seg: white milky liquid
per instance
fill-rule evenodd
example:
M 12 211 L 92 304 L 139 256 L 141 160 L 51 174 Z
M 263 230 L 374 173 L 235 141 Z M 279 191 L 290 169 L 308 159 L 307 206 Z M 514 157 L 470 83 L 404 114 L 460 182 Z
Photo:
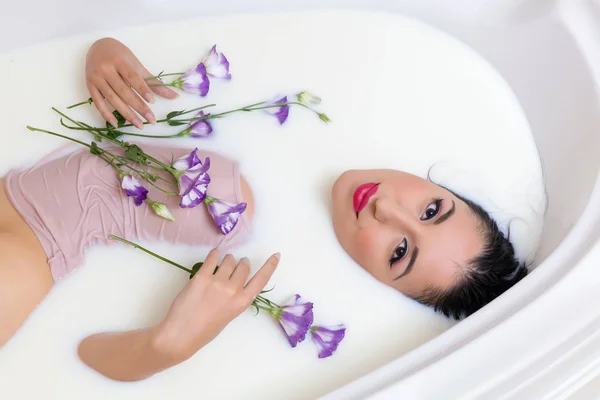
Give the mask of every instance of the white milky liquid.
M 64 107 L 87 98 L 83 72 L 85 52 L 94 39 L 109 34 L 128 44 L 150 71 L 178 71 L 194 66 L 215 42 L 229 58 L 233 77 L 230 82 L 214 81 L 207 99 L 184 94 L 178 101 L 160 101 L 153 107 L 159 117 L 174 109 L 217 103 L 216 111 L 270 99 L 278 94 L 293 94 L 305 89 L 323 97 L 322 109 L 333 119 L 329 126 L 304 109 L 292 108 L 288 122 L 281 128 L 273 117 L 262 113 L 237 115 L 214 122 L 215 134 L 210 139 L 169 143 L 216 150 L 239 160 L 256 196 L 256 214 L 253 240 L 234 254 L 250 256 L 255 269 L 269 254 L 280 250 L 283 262 L 271 282 L 275 287 L 268 297 L 280 303 L 296 292 L 315 303 L 315 323 L 328 324 L 346 323 L 347 336 L 334 357 L 320 361 L 310 339 L 293 349 L 269 317 L 248 311 L 230 324 L 220 336 L 190 360 L 143 382 L 125 384 L 108 380 L 81 364 L 75 352 L 79 341 L 92 332 L 140 328 L 158 322 L 188 278 L 185 273 L 124 246 L 91 248 L 83 267 L 56 286 L 13 339 L 0 352 L 0 399 L 295 399 L 314 398 L 350 382 L 399 357 L 448 329 L 452 323 L 375 281 L 346 255 L 336 241 L 330 221 L 330 188 L 336 177 L 348 168 L 397 168 L 424 176 L 431 165 L 433 179 L 477 200 L 490 210 L 504 228 L 512 220 L 512 234 L 520 255 L 531 258 L 540 235 L 543 192 L 539 159 L 524 114 L 506 83 L 486 62 L 457 41 L 422 24 L 387 14 L 339 11 L 242 16 L 205 19 L 101 33 L 28 48 L 0 56 L 0 74 L 5 78 L 0 96 L 0 175 L 13 167 L 31 163 L 64 143 L 59 139 L 27 131 L 25 124 L 62 131 L 50 106 Z M 146 242 L 162 254 L 188 266 L 204 258 L 206 250 Z M 102 121 L 90 106 L 72 112 L 79 118 L 99 125 Z M 165 132 L 163 127 L 145 131 Z

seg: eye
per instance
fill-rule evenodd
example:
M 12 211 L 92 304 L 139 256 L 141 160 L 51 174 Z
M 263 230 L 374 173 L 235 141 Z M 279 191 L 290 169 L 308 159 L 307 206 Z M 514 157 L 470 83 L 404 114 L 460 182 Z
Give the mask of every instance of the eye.
M 406 237 L 401 243 L 399 246 L 397 246 L 391 256 L 389 261 L 391 266 L 405 257 L 408 252 L 407 239 L 406 241 Z
M 433 218 L 438 215 L 441 208 L 442 200 L 443 199 L 435 199 L 434 202 L 428 205 L 423 214 L 420 218 L 420 220 L 424 221 L 429 220 Z

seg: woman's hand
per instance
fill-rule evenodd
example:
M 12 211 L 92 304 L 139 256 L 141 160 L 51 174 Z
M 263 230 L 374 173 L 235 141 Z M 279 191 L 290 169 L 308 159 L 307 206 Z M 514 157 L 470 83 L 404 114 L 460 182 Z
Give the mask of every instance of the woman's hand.
M 154 79 L 146 82 L 145 79 L 153 76 L 139 61 L 129 48 L 117 40 L 110 38 L 104 38 L 95 42 L 91 47 L 87 55 L 86 64 L 86 82 L 95 106 L 106 121 L 110 122 L 113 126 L 117 126 L 117 120 L 108 108 L 104 100 L 105 99 L 127 120 L 139 129 L 143 129 L 143 123 L 134 110 L 145 118 L 149 123 L 155 123 L 156 119 L 146 102 L 154 103 L 153 92 L 165 98 L 172 99 L 179 97 L 177 93 L 164 86 L 149 86 L 149 84 L 159 84 L 160 80 Z
M 249 282 L 245 284 L 250 272 L 250 261 L 246 258 L 242 258 L 237 264 L 232 255 L 227 254 L 213 275 L 220 253 L 215 249 L 209 253 L 202 267 L 195 275 L 174 301 L 164 321 L 157 327 L 156 342 L 161 350 L 181 361 L 190 357 L 200 349 L 214 339 L 225 327 L 231 321 L 248 308 L 267 283 L 278 265 L 280 256 L 276 254 L 271 256 Z

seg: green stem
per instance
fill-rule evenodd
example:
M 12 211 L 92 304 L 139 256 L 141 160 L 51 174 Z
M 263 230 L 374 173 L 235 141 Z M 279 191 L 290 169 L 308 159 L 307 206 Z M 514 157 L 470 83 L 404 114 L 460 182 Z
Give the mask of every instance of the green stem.
M 147 81 L 155 79 L 161 79 L 162 77 L 169 76 L 179 75 L 183 75 L 186 73 L 174 73 L 162 74 L 163 73 L 147 78 L 145 78 L 145 81 Z
M 137 137 L 156 138 L 174 138 L 182 136 L 178 134 L 170 135 L 150 135 L 131 133 L 124 133 L 124 132 L 121 134 L 125 135 Z M 120 131 L 116 131 L 114 132 L 121 133 Z
M 106 135 L 102 133 L 108 129 L 92 128 L 87 125 L 74 120 L 54 107 L 51 109 L 56 112 L 63 117 L 67 119 L 73 123 L 79 126 L 80 128 L 72 127 L 62 124 L 70 129 L 79 130 L 85 130 L 91 132 L 96 132 L 100 136 L 122 147 L 125 146 L 129 146 L 126 143 Z M 143 151 L 143 155 L 148 159 L 154 162 L 163 168 L 167 171 L 172 172 L 173 169 L 151 156 L 144 152 Z M 148 135 L 130 134 L 128 135 L 156 138 L 163 138 L 174 137 L 172 136 L 154 136 Z M 117 130 L 112 131 L 122 134 L 129 134 Z
M 255 301 L 259 301 L 262 302 L 268 306 L 272 308 L 279 308 L 281 307 L 277 304 L 271 301 L 260 295 L 258 295 L 255 299 Z
M 86 143 L 70 137 L 60 134 L 46 130 L 29 126 L 28 124 L 27 126 L 26 126 L 28 130 L 33 131 L 41 132 L 60 137 L 87 147 L 91 149 L 92 146 Z
M 157 189 L 164 193 L 168 195 L 173 195 L 177 196 L 178 194 L 179 193 L 172 192 L 164 189 L 155 184 L 153 181 L 146 176 L 147 173 L 143 171 L 140 171 L 133 167 L 128 164 L 124 164 L 124 166 L 135 172 L 141 176 L 144 180 Z M 177 186 L 174 183 L 163 179 L 166 182 L 174 186 Z
M 109 236 L 111 239 L 119 241 L 126 244 L 130 245 L 135 248 L 143 251 L 152 256 L 170 264 L 189 273 L 192 273 L 192 270 L 186 268 L 181 265 L 174 262 L 151 251 L 135 243 L 131 242 L 127 240 L 111 234 Z
M 168 166 L 157 159 L 148 154 L 144 152 L 143 151 L 144 158 L 145 156 L 148 160 L 152 161 L 160 166 L 170 173 L 174 175 L 175 170 L 172 167 Z
M 174 262 L 151 251 L 137 244 L 112 234 L 108 236 L 114 240 L 116 240 L 129 245 L 135 248 L 143 251 L 150 255 L 174 266 L 186 272 L 191 274 L 193 271 L 179 264 Z M 264 311 L 271 313 L 273 308 L 279 308 L 278 305 L 263 297 L 258 295 L 252 303 L 252 305 Z M 258 303 L 266 304 L 268 306 L 264 306 Z
M 171 83 L 162 83 L 160 84 L 148 84 L 149 87 L 177 87 Z
M 177 189 L 178 187 L 176 183 L 162 177 L 158 175 L 155 175 L 157 179 L 169 184 Z M 122 156 L 117 156 L 118 160 L 124 164 L 128 162 L 129 160 Z M 146 166 L 154 169 L 158 171 L 165 171 L 165 169 L 161 167 L 157 167 L 152 165 L 148 165 Z M 139 172 L 135 169 L 129 166 L 127 167 L 141 174 L 142 173 L 148 174 L 148 172 L 147 171 L 143 171 Z
M 80 102 L 67 107 L 67 109 L 71 109 L 85 104 L 89 104 L 93 103 L 93 99 L 91 97 L 84 101 Z
M 73 130 L 80 130 L 97 133 L 105 137 L 109 140 L 114 141 L 109 136 L 104 136 L 104 132 L 110 131 L 111 129 L 105 128 L 81 127 L 76 127 L 67 125 L 61 122 L 64 127 Z M 131 133 L 121 131 L 113 128 L 112 131 L 121 135 L 126 135 L 138 137 L 157 138 L 174 138 L 179 136 L 179 134 L 169 135 L 150 135 Z M 123 127 L 133 126 L 129 124 L 130 125 L 123 125 Z M 166 122 L 164 121 L 156 121 L 159 122 Z
M 119 160 L 119 157 L 108 151 L 99 147 L 96 147 L 97 150 L 101 152 L 100 157 L 120 172 L 124 173 L 122 169 L 115 164 L 114 160 Z M 31 131 L 37 131 L 45 133 L 66 139 L 92 149 L 92 146 L 86 143 L 70 137 L 57 133 L 29 126 L 26 127 Z M 171 195 L 178 195 L 178 193 L 172 192 L 164 189 L 155 184 L 149 179 L 145 179 L 148 183 L 157 189 L 166 194 Z M 140 171 L 133 167 L 128 164 L 124 164 L 124 166 L 144 177 L 145 174 L 144 171 Z M 113 160 L 107 159 L 104 155 L 105 154 L 109 155 Z M 162 178 L 161 179 L 169 183 L 175 187 L 175 184 L 166 180 Z
M 271 312 L 271 308 L 267 308 L 256 303 L 256 300 L 252 302 L 252 305 L 262 310 L 270 313 Z
M 203 109 L 216 106 L 217 105 L 213 103 L 213 104 L 206 105 L 201 107 L 199 107 L 185 111 L 178 115 L 183 115 L 188 114 L 192 112 L 203 110 Z M 167 119 L 163 120 L 160 121 L 165 122 L 169 120 Z
M 27 128 L 31 131 L 35 131 L 44 133 L 59 137 L 77 143 L 86 147 L 92 150 L 92 146 L 86 143 L 70 137 L 60 134 L 46 130 L 32 127 L 27 124 Z M 115 155 L 97 146 L 96 149 L 102 153 L 97 155 L 111 165 L 120 172 L 123 172 L 121 168 L 115 164 L 112 160 L 107 159 L 103 154 L 107 154 L 115 159 Z
M 65 124 L 61 121 L 61 124 L 66 127 L 70 129 L 80 130 L 93 131 L 97 130 L 97 128 L 93 128 L 86 124 L 84 124 L 73 119 L 60 111 L 56 108 L 52 106 L 52 110 L 57 113 L 64 118 L 65 118 L 80 127 L 80 128 L 69 127 L 69 126 Z

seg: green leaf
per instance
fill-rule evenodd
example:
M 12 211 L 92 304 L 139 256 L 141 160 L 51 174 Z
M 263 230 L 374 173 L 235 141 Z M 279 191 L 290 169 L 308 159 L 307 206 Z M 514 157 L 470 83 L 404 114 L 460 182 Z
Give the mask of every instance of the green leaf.
M 125 118 L 116 110 L 114 110 L 112 114 L 114 115 L 117 120 L 117 127 L 120 128 L 127 122 Z
M 140 155 L 143 154 L 143 153 L 140 147 L 136 145 L 129 145 L 126 151 L 125 152 L 125 156 L 128 160 L 140 163 Z
M 186 111 L 184 110 L 180 110 L 178 111 L 173 111 L 167 114 L 167 119 L 171 119 L 180 115 L 184 113 Z
M 199 262 L 195 264 L 194 264 L 192 268 L 192 271 L 190 275 L 190 279 L 192 279 L 194 276 L 200 269 L 203 265 L 203 262 Z
M 272 289 L 264 290 L 263 290 L 259 293 L 262 294 L 267 293 L 272 291 L 273 289 L 274 291 L 274 287 L 270 288 Z
M 101 149 L 98 147 L 96 142 L 92 142 L 91 145 L 90 149 L 90 153 L 96 155 L 101 155 L 102 153 Z
M 190 275 L 190 279 L 198 272 L 203 265 L 205 263 L 201 262 L 197 262 L 199 263 L 194 264 L 192 268 L 192 271 Z M 213 274 L 214 275 L 218 271 L 219 267 L 220 266 L 216 266 L 214 271 Z
M 173 126 L 177 126 L 189 124 L 186 122 L 185 122 L 174 120 L 170 120 L 166 122 L 169 124 L 167 125 Z
M 114 126 L 108 122 L 106 122 L 106 128 L 109 130 L 104 134 L 107 136 L 112 139 L 117 139 L 122 136 L 122 133 L 115 131 Z
M 122 135 L 122 134 L 113 130 L 111 130 L 107 132 L 106 135 L 112 139 L 117 139 L 121 137 Z

